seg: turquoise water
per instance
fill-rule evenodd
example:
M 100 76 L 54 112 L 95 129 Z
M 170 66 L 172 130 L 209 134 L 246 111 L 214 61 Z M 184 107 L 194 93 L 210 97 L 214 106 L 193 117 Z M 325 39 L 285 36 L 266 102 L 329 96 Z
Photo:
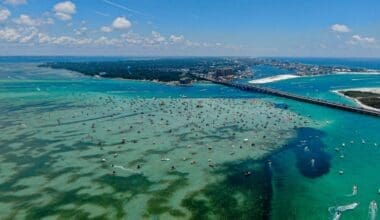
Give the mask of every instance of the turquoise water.
M 244 92 L 216 85 L 203 83 L 188 87 L 177 87 L 147 82 L 87 78 L 68 71 L 37 68 L 34 62 L 7 62 L 0 63 L 0 121 L 1 133 L 0 180 L 0 218 L 33 219 L 48 218 L 191 219 L 333 219 L 328 207 L 359 203 L 357 209 L 342 213 L 342 219 L 369 219 L 368 207 L 371 200 L 380 201 L 380 180 L 378 159 L 380 155 L 380 119 L 278 98 Z M 355 105 L 352 102 L 332 93 L 334 89 L 362 87 L 380 87 L 380 77 L 376 75 L 339 75 L 295 79 L 268 84 L 269 86 L 301 94 L 319 97 Z M 287 111 L 272 104 L 287 103 Z M 357 195 L 351 196 L 354 184 L 358 189 Z M 316 163 L 311 166 L 311 158 Z

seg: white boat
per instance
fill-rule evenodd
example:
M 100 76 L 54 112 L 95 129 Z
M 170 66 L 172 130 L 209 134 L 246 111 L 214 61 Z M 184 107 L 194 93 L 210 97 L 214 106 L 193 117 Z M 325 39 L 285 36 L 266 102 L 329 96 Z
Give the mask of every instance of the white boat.
M 376 200 L 375 202 L 374 200 L 370 202 L 369 209 L 369 215 L 371 220 L 375 220 L 377 215 L 377 209 L 378 211 Z
M 339 206 L 338 206 L 334 209 L 339 212 L 343 212 L 348 210 L 352 210 L 356 208 L 356 207 L 360 204 L 355 202 L 347 205 Z

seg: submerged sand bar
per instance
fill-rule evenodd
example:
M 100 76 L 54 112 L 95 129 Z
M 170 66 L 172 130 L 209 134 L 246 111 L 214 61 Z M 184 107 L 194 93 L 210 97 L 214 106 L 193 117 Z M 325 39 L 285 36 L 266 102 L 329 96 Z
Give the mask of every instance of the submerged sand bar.
M 3 104 L 0 119 L 2 131 L 0 141 L 2 148 L 0 159 L 3 169 L 8 171 L 0 174 L 0 193 L 5 200 L 1 201 L 3 207 L 8 207 L 0 212 L 1 217 L 27 218 L 62 217 L 75 213 L 79 216 L 106 218 L 123 218 L 138 219 L 159 216 L 163 219 L 188 218 L 193 215 L 188 203 L 184 202 L 186 198 L 196 195 L 202 196 L 203 189 L 213 184 L 219 187 L 228 187 L 218 182 L 224 181 L 227 164 L 248 160 L 258 162 L 269 153 L 279 150 L 295 133 L 294 127 L 311 126 L 313 121 L 286 110 L 278 108 L 268 102 L 252 99 L 176 99 L 170 98 L 154 99 L 132 98 L 96 93 L 69 93 L 65 96 L 54 96 L 51 92 L 41 101 L 40 97 L 43 92 L 29 92 L 17 94 L 21 99 L 9 99 L 9 94 L 5 93 L 0 94 L 0 100 Z M 235 173 L 244 176 L 245 169 L 240 170 L 233 167 Z M 243 201 L 251 199 L 237 194 L 230 197 L 238 196 Z

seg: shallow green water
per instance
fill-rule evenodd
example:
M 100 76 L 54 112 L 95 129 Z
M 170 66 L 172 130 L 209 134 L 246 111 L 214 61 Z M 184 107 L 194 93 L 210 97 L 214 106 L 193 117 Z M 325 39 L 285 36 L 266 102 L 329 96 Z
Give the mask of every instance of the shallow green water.
M 368 207 L 371 200 L 379 200 L 380 178 L 378 174 L 380 150 L 380 126 L 379 119 L 282 99 L 243 92 L 215 85 L 201 84 L 190 87 L 175 87 L 145 82 L 124 81 L 86 78 L 70 72 L 36 68 L 34 64 L 1 64 L 0 83 L 0 126 L 2 131 L 0 135 L 0 218 L 33 219 L 50 218 L 169 219 L 188 218 L 235 219 L 331 219 L 328 207 L 358 202 L 359 206 L 355 210 L 342 213 L 342 219 L 368 219 Z M 278 108 L 272 103 L 288 103 L 289 109 Z M 358 186 L 357 196 L 348 196 L 352 191 L 353 184 Z M 310 158 L 315 159 L 315 169 L 310 166 Z M 327 88 L 321 96 L 330 94 Z M 304 151 L 306 145 L 311 151 Z

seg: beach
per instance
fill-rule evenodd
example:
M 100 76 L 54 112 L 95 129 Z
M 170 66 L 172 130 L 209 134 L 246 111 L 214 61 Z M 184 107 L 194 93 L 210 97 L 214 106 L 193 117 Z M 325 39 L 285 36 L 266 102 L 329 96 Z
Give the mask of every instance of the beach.
M 281 74 L 283 75 L 279 75 L 257 79 L 249 81 L 249 83 L 256 84 L 264 84 L 279 81 L 290 79 L 296 78 L 300 77 L 300 76 L 289 74 Z
M 256 84 L 263 84 L 275 82 L 280 81 L 297 78 L 304 77 L 313 77 L 329 75 L 335 75 L 333 74 L 340 75 L 379 75 L 380 73 L 380 72 L 335 72 L 331 74 L 319 75 L 313 75 L 307 76 L 309 75 L 300 76 L 292 74 L 284 74 L 267 77 L 258 79 L 250 80 L 249 83 Z

